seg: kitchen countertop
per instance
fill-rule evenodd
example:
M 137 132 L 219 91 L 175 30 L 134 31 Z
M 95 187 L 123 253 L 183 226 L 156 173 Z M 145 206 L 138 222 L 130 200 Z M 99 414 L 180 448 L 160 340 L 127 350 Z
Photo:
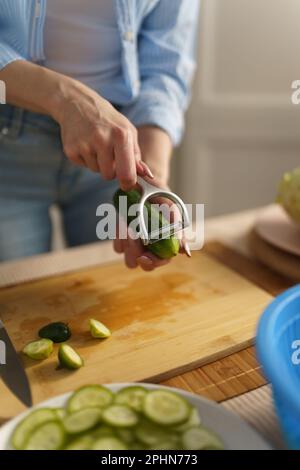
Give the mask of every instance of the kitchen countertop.
M 226 402 L 226 406 L 230 409 L 239 409 L 244 412 L 248 407 L 235 401 L 245 398 L 247 404 L 247 394 L 252 403 L 254 397 L 250 398 L 251 393 L 261 393 L 261 405 L 268 409 L 269 420 L 264 418 L 265 426 L 270 426 L 265 430 L 265 434 L 270 435 L 270 428 L 274 428 L 274 415 L 269 391 L 266 391 L 266 382 L 261 372 L 261 366 L 257 363 L 254 347 L 249 347 L 239 352 L 163 382 L 164 384 L 184 389 L 207 397 L 219 402 Z M 275 274 L 252 259 L 247 244 L 248 235 L 259 212 L 266 208 L 258 208 L 232 214 L 207 219 L 205 223 L 205 251 L 218 259 L 250 280 L 274 295 L 290 285 L 289 281 Z M 0 264 L 0 288 L 6 286 L 50 276 L 120 259 L 120 255 L 113 252 L 112 242 L 102 242 L 81 247 L 71 248 L 29 258 Z M 248 422 L 260 421 L 253 412 Z M 259 401 L 259 397 L 254 400 Z

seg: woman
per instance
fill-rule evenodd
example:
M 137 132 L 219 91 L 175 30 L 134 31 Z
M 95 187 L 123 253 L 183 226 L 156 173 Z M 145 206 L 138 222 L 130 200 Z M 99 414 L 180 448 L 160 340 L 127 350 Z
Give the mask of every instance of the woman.
M 199 0 L 74 0 L 0 0 L 0 79 L 6 83 L 7 105 L 0 105 L 0 261 L 40 253 L 50 250 L 51 228 L 48 208 L 55 202 L 61 207 L 66 239 L 70 246 L 92 242 L 96 239 L 96 207 L 102 202 L 110 200 L 117 183 L 126 191 L 135 185 L 137 175 L 155 177 L 155 183 L 163 187 L 167 185 L 172 147 L 179 143 L 183 129 L 183 114 L 187 105 L 190 85 L 194 69 L 193 53 Z M 135 241 L 115 240 L 116 251 L 124 253 L 127 266 L 151 270 L 163 263 Z

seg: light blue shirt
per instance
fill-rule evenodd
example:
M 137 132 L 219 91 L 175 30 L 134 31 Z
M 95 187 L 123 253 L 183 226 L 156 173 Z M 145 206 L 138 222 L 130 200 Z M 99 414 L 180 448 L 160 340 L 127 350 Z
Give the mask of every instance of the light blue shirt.
M 150 124 L 160 127 L 169 133 L 175 146 L 181 141 L 184 125 L 183 116 L 189 101 L 190 87 L 195 67 L 194 55 L 195 37 L 200 0 L 113 0 L 116 9 L 118 30 L 121 42 L 121 59 L 122 73 L 119 78 L 104 91 L 104 96 L 120 108 L 121 112 L 127 116 L 135 126 Z M 45 65 L 44 32 L 47 0 L 0 0 L 0 69 L 15 60 L 25 59 Z

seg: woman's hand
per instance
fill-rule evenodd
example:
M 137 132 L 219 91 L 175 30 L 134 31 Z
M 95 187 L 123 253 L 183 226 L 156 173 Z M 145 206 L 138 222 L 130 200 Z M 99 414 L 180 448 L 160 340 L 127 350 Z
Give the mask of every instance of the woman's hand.
M 150 182 L 155 186 L 162 188 L 168 188 L 169 171 L 169 167 L 172 147 L 170 139 L 166 133 L 160 129 L 149 126 L 144 126 L 138 130 L 139 142 L 143 160 L 148 164 L 155 176 Z M 134 235 L 127 231 L 127 239 L 117 238 L 114 242 L 114 247 L 117 253 L 123 253 L 126 265 L 130 268 L 135 268 L 139 266 L 146 271 L 151 271 L 158 267 L 168 264 L 171 260 L 160 259 L 148 250 L 142 243 L 140 239 L 135 240 Z M 121 227 L 123 232 L 127 228 Z M 163 201 L 156 201 L 161 203 Z
M 106 100 L 84 85 L 77 82 L 68 89 L 56 116 L 61 128 L 61 136 L 65 154 L 74 164 L 87 167 L 92 171 L 101 173 L 102 177 L 107 180 L 118 178 L 122 190 L 130 190 L 136 183 L 137 174 L 152 176 L 147 167 L 141 160 L 141 154 L 138 141 L 138 134 L 136 128 Z

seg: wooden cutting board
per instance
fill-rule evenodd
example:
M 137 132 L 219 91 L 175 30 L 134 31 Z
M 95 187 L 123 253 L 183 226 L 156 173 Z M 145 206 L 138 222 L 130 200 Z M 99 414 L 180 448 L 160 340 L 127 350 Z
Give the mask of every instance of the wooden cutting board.
M 85 367 L 77 371 L 56 370 L 56 353 L 42 363 L 24 359 L 25 366 L 32 386 L 34 402 L 71 390 L 83 384 L 99 382 L 154 381 L 162 380 L 232 353 L 252 344 L 258 319 L 263 309 L 272 297 L 268 294 L 212 258 L 202 252 L 194 253 L 191 261 L 180 255 L 167 266 L 152 273 L 145 273 L 139 270 L 130 271 L 118 262 L 78 272 L 0 290 L 0 314 L 17 349 L 21 350 L 26 343 L 35 339 L 39 328 L 52 321 L 66 321 L 74 332 L 70 342 L 85 359 Z M 0 382 L 1 414 L 3 418 L 16 414 L 23 408 Z M 92 317 L 101 320 L 113 331 L 112 337 L 103 341 L 92 339 L 88 331 L 88 319 Z

